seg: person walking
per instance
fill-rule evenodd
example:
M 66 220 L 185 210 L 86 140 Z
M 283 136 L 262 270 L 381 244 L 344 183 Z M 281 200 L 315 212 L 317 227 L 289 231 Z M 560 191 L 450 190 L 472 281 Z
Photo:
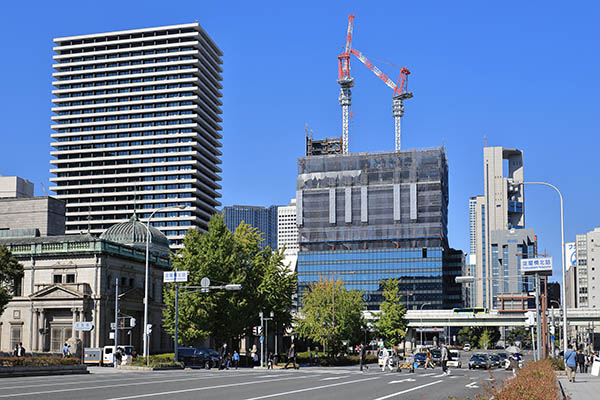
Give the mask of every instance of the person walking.
M 66 343 L 65 343 L 62 349 L 62 358 L 66 358 L 70 356 L 69 345 Z
M 286 363 L 284 369 L 287 369 L 290 362 L 292 362 L 294 370 L 295 369 L 299 369 L 299 366 L 296 365 L 296 354 L 295 345 L 292 343 L 288 351 L 287 356 L 288 358 Z
M 220 362 L 219 370 L 225 369 L 229 370 L 227 363 L 229 357 L 229 353 L 227 347 L 227 343 L 224 343 L 219 352 Z
M 433 369 L 434 369 L 434 365 L 432 361 L 432 355 L 429 349 L 426 350 L 426 355 L 425 368 L 426 370 L 429 366 Z
M 447 364 L 449 359 L 449 352 L 444 342 L 440 345 L 442 346 L 441 351 L 441 356 L 440 361 L 441 359 L 443 373 L 446 375 L 450 374 Z
M 568 345 L 568 349 L 564 355 L 565 364 L 567 372 L 568 380 L 571 382 L 575 382 L 575 378 L 577 362 L 577 353 L 572 349 L 572 345 Z
M 21 342 L 19 342 L 14 351 L 14 356 L 17 357 L 25 357 L 25 348 L 23 347 Z
M 367 370 L 368 370 L 368 366 L 366 364 L 366 351 L 364 343 L 361 343 L 359 347 L 359 355 L 360 371 L 363 371 L 363 367 Z
M 240 358 L 239 354 L 237 350 L 235 350 L 233 354 L 233 364 L 235 369 L 237 370 L 239 366 L 239 362 Z
M 585 357 L 584 351 L 580 350 L 577 353 L 577 363 L 579 366 L 579 372 L 581 373 L 585 373 L 586 355 Z
M 273 365 L 274 361 L 273 353 L 271 352 L 269 352 L 267 359 L 267 369 L 273 369 Z

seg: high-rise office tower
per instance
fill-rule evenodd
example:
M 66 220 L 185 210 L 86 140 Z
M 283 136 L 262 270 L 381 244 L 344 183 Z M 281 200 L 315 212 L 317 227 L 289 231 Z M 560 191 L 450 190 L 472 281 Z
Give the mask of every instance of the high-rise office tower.
M 277 239 L 278 245 L 278 249 L 281 250 L 285 248 L 285 254 L 295 255 L 298 251 L 298 228 L 296 224 L 296 199 L 291 199 L 289 206 L 280 206 L 277 211 L 278 217 Z
M 228 206 L 223 208 L 223 212 L 225 223 L 228 228 L 231 232 L 235 232 L 241 221 L 257 229 L 262 233 L 263 241 L 260 243 L 263 248 L 268 246 L 275 251 L 278 247 L 278 240 L 277 236 L 278 230 L 278 206 L 274 205 L 269 207 L 240 205 Z
M 66 234 L 89 231 L 98 234 L 118 222 L 126 221 L 135 210 L 140 218 L 148 218 L 152 212 L 165 207 L 170 207 L 155 214 L 151 223 L 168 237 L 172 247 L 179 247 L 187 230 L 195 227 L 204 230 L 220 202 L 221 108 L 222 52 L 198 23 L 55 38 L 53 108 L 52 142 L 53 188 L 58 198 L 66 202 Z M 171 207 L 185 206 L 183 210 Z
M 575 283 L 571 291 L 575 300 L 573 306 L 580 308 L 600 308 L 600 228 L 595 228 L 594 230 L 584 234 L 580 234 L 576 235 L 576 266 L 570 268 L 575 276 L 574 282 L 568 283 Z

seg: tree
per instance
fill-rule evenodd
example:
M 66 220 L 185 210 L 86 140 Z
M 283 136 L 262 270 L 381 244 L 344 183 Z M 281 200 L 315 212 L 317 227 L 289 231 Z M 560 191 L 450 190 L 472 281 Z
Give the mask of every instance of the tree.
M 404 318 L 407 309 L 401 301 L 402 297 L 399 290 L 399 279 L 388 279 L 382 281 L 383 292 L 383 296 L 385 300 L 381 303 L 380 308 L 381 313 L 379 318 L 374 322 L 380 336 L 383 337 L 386 347 L 392 347 L 400 343 L 405 334 L 406 322 Z
M 361 292 L 354 290 L 347 290 L 341 278 L 334 282 L 333 280 L 322 279 L 309 285 L 309 289 L 302 298 L 303 306 L 301 314 L 297 321 L 297 333 L 316 342 L 325 342 L 331 356 L 335 356 L 342 347 L 342 341 L 346 340 L 351 344 L 358 344 L 361 340 L 364 323 L 362 313 L 364 306 Z
M 492 345 L 496 343 L 501 337 L 500 332 L 498 327 L 490 327 L 486 328 L 480 327 L 464 327 L 459 330 L 457 337 L 458 341 L 462 344 L 466 343 L 470 343 L 473 347 L 477 345 L 481 345 L 481 337 L 486 330 L 486 338 L 488 345 Z
M 531 347 L 531 338 L 529 329 L 522 327 L 513 327 L 507 335 L 507 339 L 508 343 L 513 344 L 520 342 L 523 347 Z
M 189 271 L 188 286 L 200 286 L 200 282 L 203 277 L 209 277 L 212 285 L 233 284 L 242 284 L 241 291 L 226 291 L 216 290 L 205 293 L 180 291 L 179 302 L 179 337 L 182 344 L 195 344 L 210 336 L 214 337 L 217 343 L 239 338 L 250 333 L 252 326 L 259 325 L 259 311 L 274 312 L 276 324 L 282 328 L 291 325 L 292 296 L 296 287 L 296 275 L 289 273 L 282 263 L 283 253 L 273 252 L 268 246 L 264 249 L 259 246 L 262 240 L 261 234 L 255 228 L 243 223 L 236 229 L 235 234 L 231 233 L 225 224 L 222 216 L 218 213 L 209 221 L 208 232 L 202 234 L 196 230 L 190 230 L 184 240 L 184 248 L 173 257 L 173 268 Z M 165 309 L 163 313 L 163 325 L 170 334 L 174 335 L 174 304 L 175 292 L 172 285 L 164 290 Z
M 5 246 L 0 246 L 0 314 L 2 314 L 6 305 L 10 300 L 15 291 L 20 284 L 20 280 L 23 276 L 23 267 Z
M 479 341 L 479 347 L 485 350 L 487 350 L 489 345 L 490 345 L 491 336 L 490 332 L 486 329 L 484 329 L 480 336 Z

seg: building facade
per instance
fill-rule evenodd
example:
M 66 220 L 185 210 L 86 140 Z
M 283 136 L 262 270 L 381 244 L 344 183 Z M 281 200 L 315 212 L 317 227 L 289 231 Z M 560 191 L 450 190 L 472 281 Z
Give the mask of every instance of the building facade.
M 253 206 L 235 205 L 233 206 L 227 206 L 223 208 L 223 212 L 225 223 L 228 228 L 231 232 L 235 232 L 239 224 L 243 222 L 257 229 L 262 234 L 263 240 L 261 244 L 263 248 L 268 246 L 272 249 L 278 249 L 278 243 L 277 235 L 278 229 L 278 206 L 273 205 L 269 207 Z
M 0 351 L 9 352 L 21 341 L 28 352 L 60 352 L 64 343 L 72 337 L 80 338 L 85 347 L 98 347 L 115 344 L 109 337 L 111 331 L 110 324 L 114 322 L 115 286 L 119 286 L 119 307 L 121 315 L 133 316 L 138 321 L 133 329 L 119 331 L 120 344 L 132 344 L 140 352 L 142 344 L 143 309 L 145 266 L 145 251 L 146 227 L 136 219 L 113 226 L 100 239 L 89 234 L 40 237 L 28 237 L 0 239 L 0 245 L 6 246 L 24 267 L 24 276 L 15 294 L 0 317 Z M 162 272 L 170 269 L 168 240 L 156 228 L 151 228 L 150 280 L 149 295 L 149 323 L 154 325 L 149 345 L 152 352 L 172 351 L 172 339 L 162 328 Z M 90 332 L 73 331 L 73 324 L 78 321 L 91 321 L 95 328 Z
M 34 197 L 34 185 L 29 181 L 25 179 L 15 176 L 0 176 L 0 198 L 29 198 Z
M 193 228 L 206 230 L 209 219 L 220 205 L 221 142 L 222 52 L 198 23 L 55 38 L 53 108 L 52 156 L 53 190 L 66 204 L 66 234 L 86 233 L 99 234 L 114 224 L 125 221 L 135 210 L 141 218 L 148 218 L 152 212 L 164 207 L 186 206 L 184 210 L 168 210 L 156 213 L 151 223 L 168 237 L 173 247 L 180 247 L 186 231 Z
M 32 197 L 6 198 L 0 199 L 0 238 L 17 237 L 24 235 L 34 236 L 63 235 L 65 232 L 65 203 L 53 197 Z
M 572 290 L 574 293 L 575 307 L 582 308 L 600 308 L 600 228 L 596 228 L 588 233 L 576 235 L 576 267 L 571 269 L 575 275 L 574 280 L 575 285 Z
M 296 199 L 292 199 L 288 206 L 282 206 L 278 207 L 277 212 L 278 219 L 277 238 L 278 243 L 277 247 L 280 251 L 285 249 L 285 254 L 289 254 L 293 255 L 298 253 L 298 228 L 296 224 Z
M 445 262 L 452 258 L 447 238 L 448 173 L 445 151 L 443 148 L 372 154 L 368 153 L 303 157 L 298 160 L 298 176 L 296 190 L 297 225 L 299 229 L 298 277 L 300 297 L 311 283 L 323 278 L 341 278 L 349 289 L 363 290 L 368 309 L 377 310 L 382 299 L 381 279 L 399 278 L 401 291 L 409 308 L 415 308 L 424 303 L 431 303 L 432 308 L 443 308 L 449 304 L 455 304 L 455 299 L 445 295 L 446 291 L 454 296 L 454 288 L 460 293 L 460 285 L 443 279 L 446 274 Z

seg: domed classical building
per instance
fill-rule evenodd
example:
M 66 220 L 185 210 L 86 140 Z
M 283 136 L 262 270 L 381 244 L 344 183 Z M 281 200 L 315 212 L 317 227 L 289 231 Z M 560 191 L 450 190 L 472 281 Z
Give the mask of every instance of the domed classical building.
M 0 317 L 0 351 L 9 352 L 21 341 L 28 352 L 60 352 L 65 341 L 74 336 L 81 339 L 85 347 L 100 347 L 114 344 L 114 340 L 110 338 L 110 324 L 114 322 L 115 290 L 118 285 L 120 317 L 125 329 L 119 330 L 119 344 L 133 344 L 139 353 L 143 353 L 143 305 L 145 274 L 146 242 L 148 238 L 150 251 L 149 264 L 149 321 L 153 326 L 149 345 L 151 353 L 172 351 L 172 339 L 161 327 L 163 303 L 162 298 L 163 272 L 171 270 L 168 239 L 155 227 L 148 228 L 134 215 L 128 221 L 111 226 L 99 238 L 89 234 L 50 236 L 34 236 L 4 237 L 0 239 L 0 245 L 6 246 L 24 267 L 24 276 L 17 292 Z M 94 327 L 91 331 L 74 331 L 74 323 L 79 321 L 90 321 Z M 136 319 L 135 326 L 131 327 L 132 318 Z

